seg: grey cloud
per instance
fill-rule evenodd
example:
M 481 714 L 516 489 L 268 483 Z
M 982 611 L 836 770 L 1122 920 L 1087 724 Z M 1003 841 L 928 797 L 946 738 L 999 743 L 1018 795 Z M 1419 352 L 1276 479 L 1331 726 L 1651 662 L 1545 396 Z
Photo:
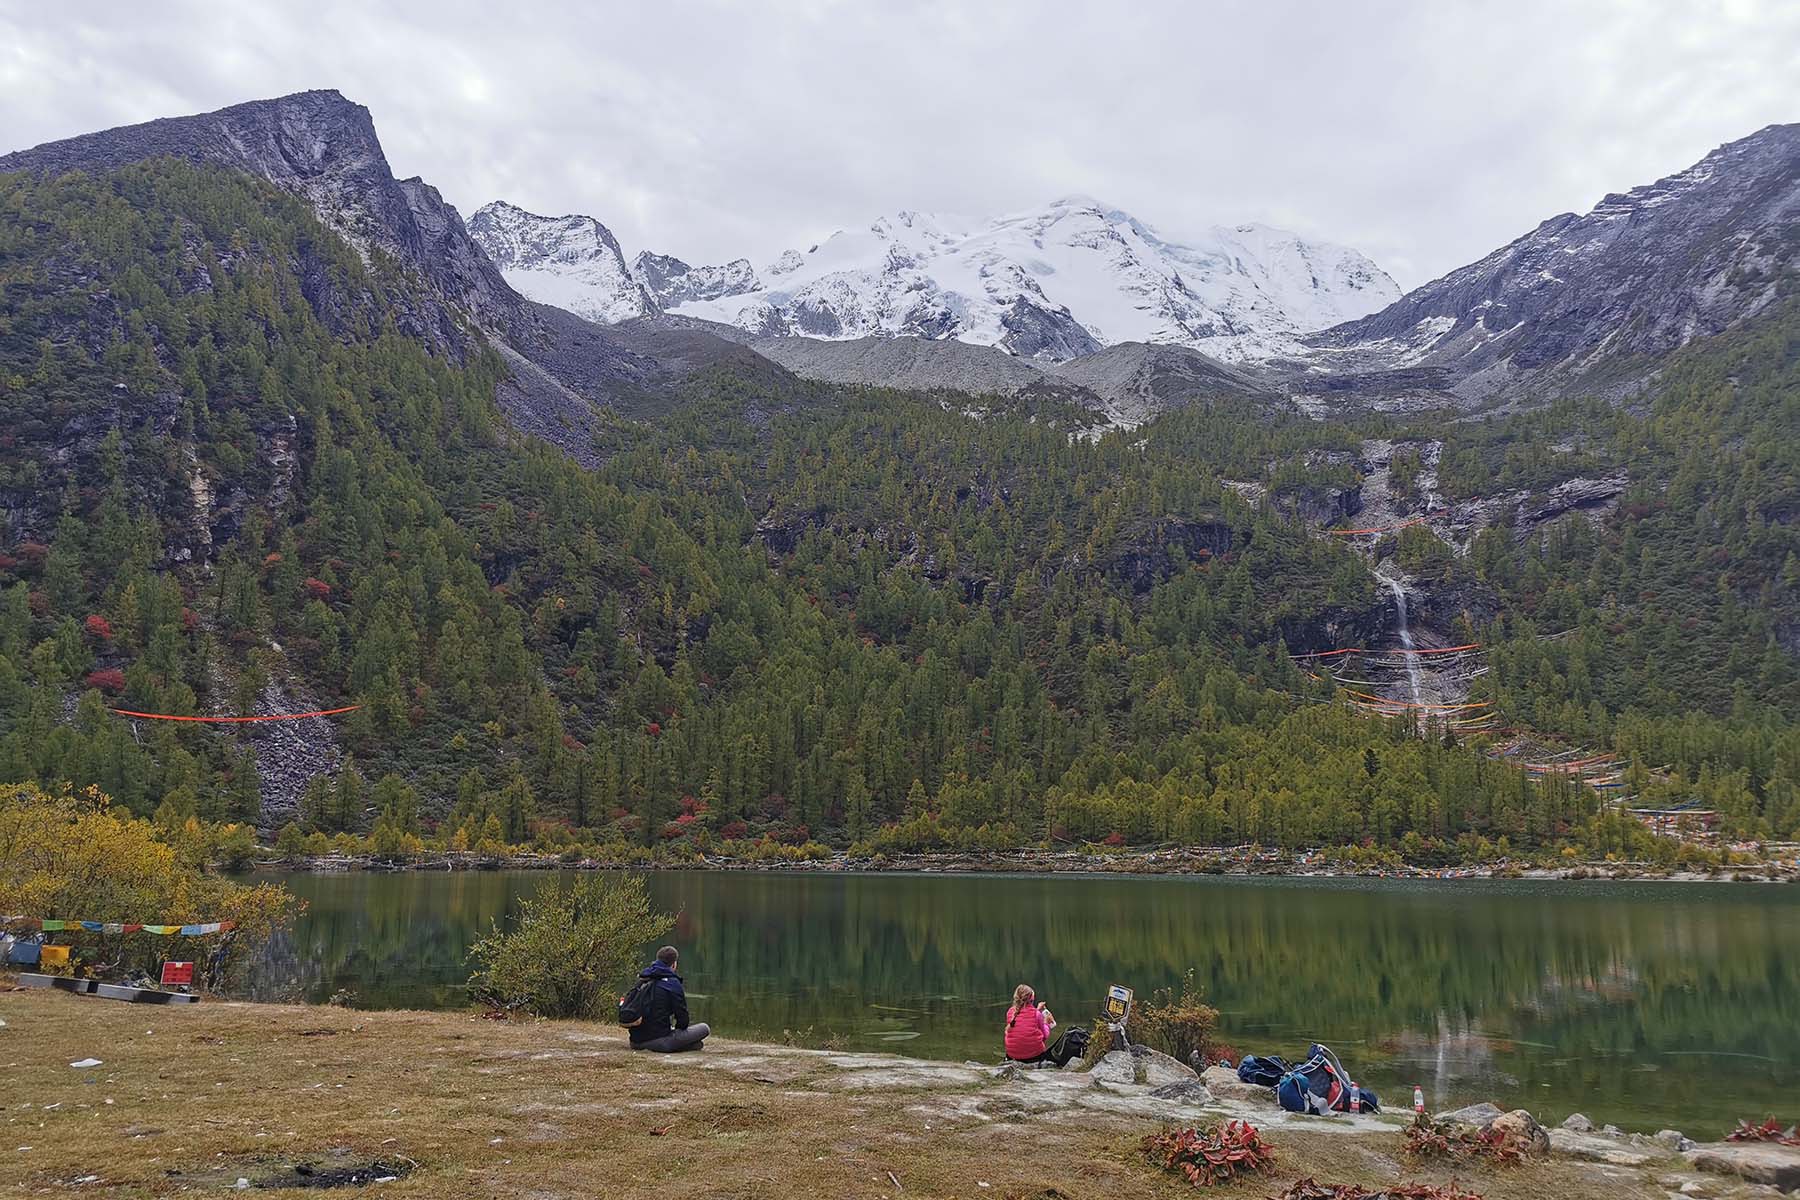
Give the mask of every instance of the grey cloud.
M 1217 222 L 1261 220 L 1358 246 L 1410 286 L 1473 259 L 1553 215 L 1686 166 L 1717 144 L 1800 114 L 1800 7 L 1778 2 L 1699 6 L 1667 0 L 1491 5 L 1448 3 L 985 3 L 519 4 L 220 3 L 98 3 L 0 7 L 0 149 L 312 87 L 335 87 L 371 108 L 396 171 L 424 175 L 465 212 L 498 196 L 544 212 L 586 211 L 608 223 L 624 244 L 713 261 L 748 253 L 756 261 L 899 207 L 991 215 L 1075 191 L 1099 195 L 1173 234 Z

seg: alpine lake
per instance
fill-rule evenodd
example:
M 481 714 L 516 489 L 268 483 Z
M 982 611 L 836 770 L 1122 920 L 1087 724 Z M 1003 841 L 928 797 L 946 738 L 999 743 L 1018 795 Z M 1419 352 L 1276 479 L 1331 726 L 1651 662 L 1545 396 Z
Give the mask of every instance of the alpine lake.
M 1718 1139 L 1740 1118 L 1800 1115 L 1800 887 L 1757 884 L 1345 879 L 656 871 L 646 877 L 655 904 L 679 916 L 674 934 L 694 1013 L 723 1037 L 998 1063 L 1004 1010 L 1017 983 L 1030 982 L 1064 1025 L 1092 1020 L 1112 983 L 1135 988 L 1140 1000 L 1192 973 L 1219 1015 L 1219 1039 L 1244 1053 L 1303 1055 L 1310 1040 L 1330 1044 L 1353 1075 L 1391 1107 L 1408 1108 L 1415 1083 L 1435 1111 L 1483 1100 L 1529 1109 L 1548 1125 L 1575 1111 L 1635 1131 L 1677 1128 L 1697 1139 Z M 309 907 L 256 967 L 257 997 L 323 1002 L 343 989 L 357 1008 L 465 1008 L 468 946 L 555 873 L 413 871 L 279 876 Z

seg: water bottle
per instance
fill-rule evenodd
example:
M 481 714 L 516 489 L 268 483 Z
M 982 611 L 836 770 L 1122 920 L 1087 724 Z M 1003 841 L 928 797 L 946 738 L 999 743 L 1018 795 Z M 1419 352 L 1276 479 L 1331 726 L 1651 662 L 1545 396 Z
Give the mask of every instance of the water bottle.
M 1360 1088 L 1353 1079 L 1350 1084 L 1350 1096 L 1349 1111 L 1352 1113 L 1357 1113 L 1362 1111 L 1362 1105 L 1360 1095 Z
M 1413 1105 L 1415 1113 L 1422 1118 L 1425 1113 L 1424 1097 L 1421 1086 L 1415 1085 L 1413 1096 Z

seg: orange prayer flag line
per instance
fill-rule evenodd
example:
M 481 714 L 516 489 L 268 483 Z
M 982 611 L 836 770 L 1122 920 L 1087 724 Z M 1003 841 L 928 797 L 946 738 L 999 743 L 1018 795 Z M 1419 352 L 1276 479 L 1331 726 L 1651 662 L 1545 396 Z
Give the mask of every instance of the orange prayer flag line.
M 361 705 L 351 705 L 338 708 L 299 713 L 246 716 L 193 716 L 153 713 L 119 709 L 110 709 L 114 714 L 135 718 L 208 723 L 240 723 L 304 719 L 336 715 L 356 710 Z
M 1449 647 L 1418 649 L 1396 649 L 1381 651 L 1369 651 L 1360 647 L 1343 648 L 1327 651 L 1290 654 L 1290 658 L 1297 660 L 1303 659 L 1324 658 L 1357 653 L 1369 653 L 1377 657 L 1395 655 L 1429 655 L 1453 653 L 1481 649 L 1481 643 L 1468 643 Z

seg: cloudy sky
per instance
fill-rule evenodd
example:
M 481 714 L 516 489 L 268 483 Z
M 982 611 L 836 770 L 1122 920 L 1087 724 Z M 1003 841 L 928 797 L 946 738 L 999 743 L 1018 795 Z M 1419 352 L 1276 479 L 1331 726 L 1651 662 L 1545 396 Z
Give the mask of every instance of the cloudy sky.
M 757 261 L 900 207 L 984 215 L 1025 209 L 1074 191 L 1099 196 L 1170 234 L 1255 219 L 1358 246 L 1409 287 L 1481 255 L 1552 215 L 1685 167 L 1718 144 L 1800 115 L 1800 6 L 1785 0 L 1566 0 L 1262 3 L 835 0 L 574 4 L 473 2 L 94 0 L 52 6 L 0 0 L 0 150 L 310 88 L 334 87 L 369 107 L 396 173 L 424 175 L 465 213 L 496 196 L 544 213 L 587 212 L 609 224 L 630 253 L 648 247 L 702 263 L 745 254 Z

